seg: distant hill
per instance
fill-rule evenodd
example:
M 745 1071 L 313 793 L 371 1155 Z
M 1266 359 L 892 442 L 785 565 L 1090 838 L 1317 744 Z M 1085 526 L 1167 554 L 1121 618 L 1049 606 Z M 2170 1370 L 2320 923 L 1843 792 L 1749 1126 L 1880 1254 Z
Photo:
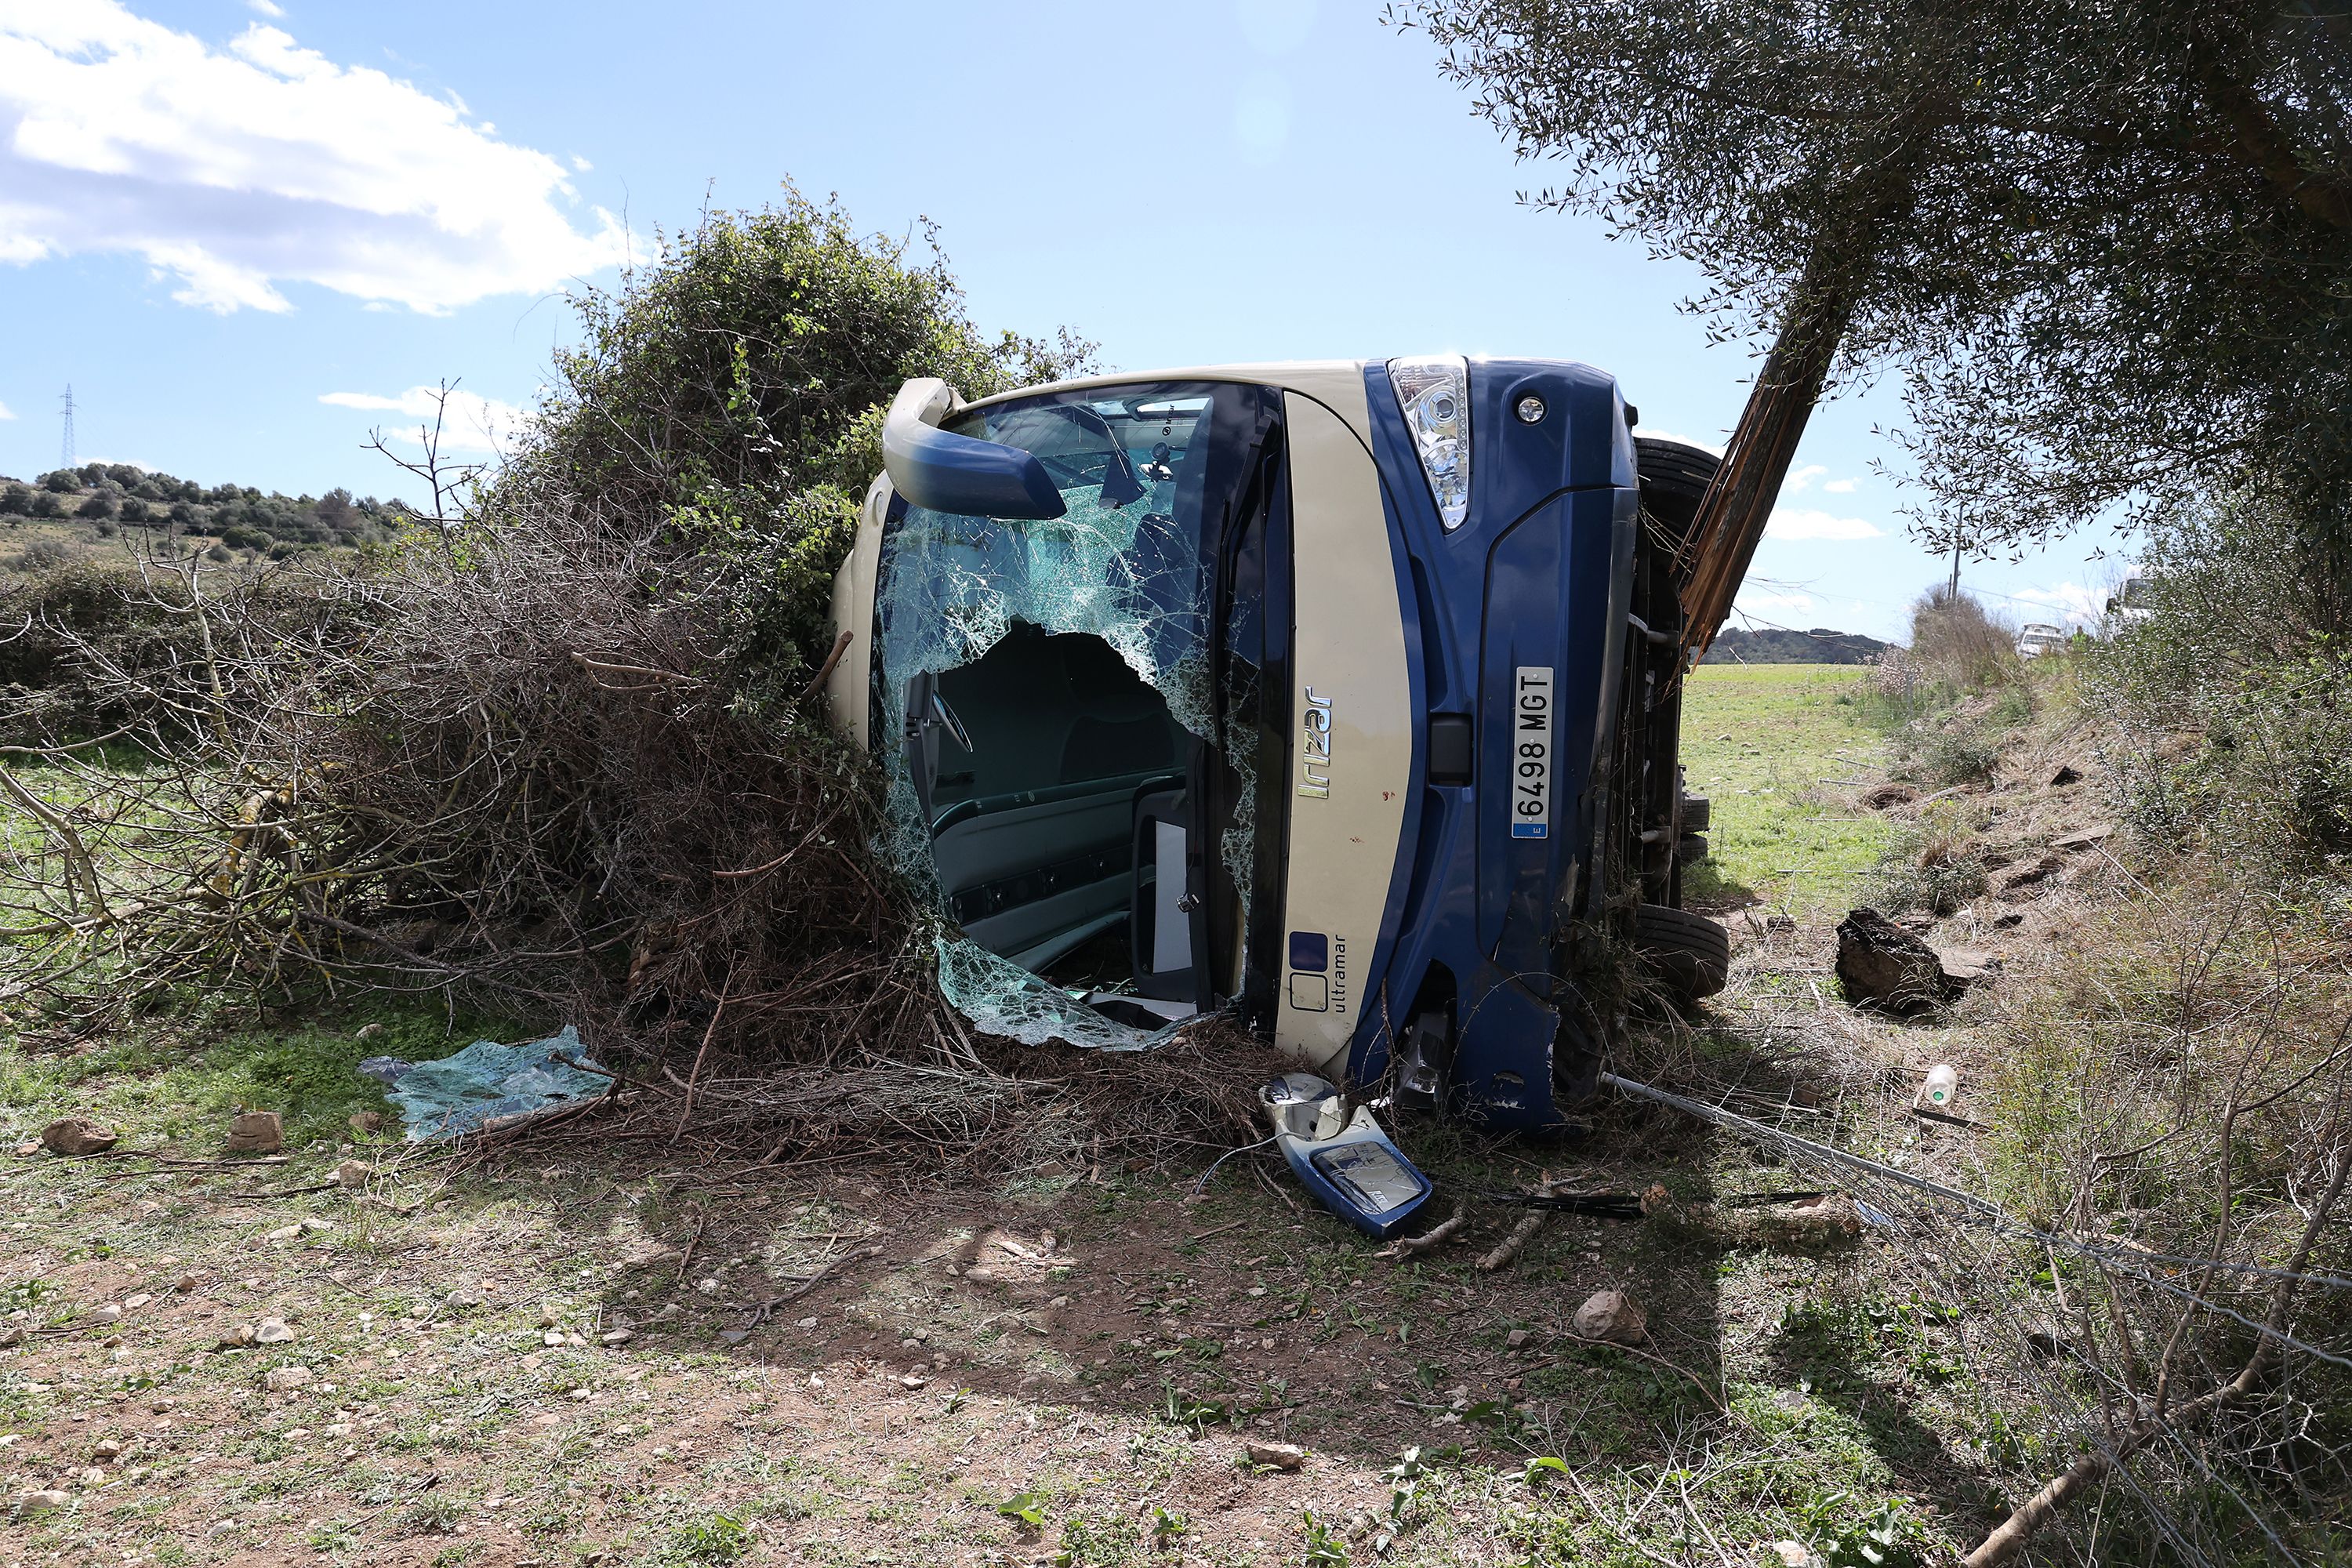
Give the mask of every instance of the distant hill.
M 1703 663 L 1790 664 L 1794 663 L 1864 664 L 1875 662 L 1889 644 L 1865 636 L 1819 627 L 1806 631 L 1780 628 L 1731 628 L 1721 631 L 1706 653 Z
M 0 564 L 17 571 L 38 570 L 105 548 L 104 542 L 132 530 L 226 560 L 239 555 L 280 558 L 301 550 L 350 546 L 383 538 L 406 513 L 403 506 L 337 489 L 321 497 L 294 496 L 226 484 L 211 487 L 130 465 L 89 463 L 72 469 L 58 469 L 29 481 L 0 476 Z

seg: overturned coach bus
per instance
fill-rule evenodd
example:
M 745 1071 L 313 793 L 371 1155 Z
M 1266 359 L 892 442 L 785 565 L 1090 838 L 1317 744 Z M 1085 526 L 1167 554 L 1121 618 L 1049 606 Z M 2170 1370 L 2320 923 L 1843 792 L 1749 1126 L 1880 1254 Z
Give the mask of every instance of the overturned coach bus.
M 891 781 L 891 853 L 944 916 L 941 983 L 977 1023 L 1017 1037 L 1132 1047 L 1199 1013 L 1227 1008 L 1302 1066 L 1339 1083 L 1379 1085 L 1496 1126 L 1542 1127 L 1591 1089 L 1621 990 L 1610 953 L 1637 951 L 1660 984 L 1696 995 L 1724 984 L 1723 930 L 1680 909 L 1683 866 L 1704 854 L 1707 803 L 1685 793 L 1678 761 L 1679 568 L 1712 455 L 1632 434 L 1634 414 L 1612 376 L 1575 363 L 1443 356 L 1210 368 L 1080 379 L 966 404 L 938 380 L 909 381 L 887 412 L 885 455 L 833 599 L 844 644 L 827 689 L 836 723 L 878 753 Z

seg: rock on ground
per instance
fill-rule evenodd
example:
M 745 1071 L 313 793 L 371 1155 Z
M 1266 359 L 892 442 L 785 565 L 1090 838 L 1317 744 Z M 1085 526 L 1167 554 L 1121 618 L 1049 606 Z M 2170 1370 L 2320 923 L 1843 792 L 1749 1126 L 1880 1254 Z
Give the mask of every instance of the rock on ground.
M 1642 1307 L 1622 1290 L 1606 1289 L 1593 1293 L 1578 1310 L 1573 1320 L 1574 1330 L 1581 1338 L 1624 1344 L 1639 1344 L 1646 1339 L 1646 1318 Z
M 75 1156 L 102 1152 L 115 1145 L 120 1138 L 116 1132 L 90 1118 L 80 1116 L 69 1116 L 52 1122 L 43 1131 L 40 1143 L 54 1153 Z
M 1304 1450 L 1295 1445 L 1251 1440 L 1246 1446 L 1246 1455 L 1252 1462 L 1287 1471 L 1300 1468 L 1306 1456 Z
M 274 1153 L 280 1152 L 283 1146 L 282 1120 L 278 1112 L 268 1110 L 247 1110 L 240 1113 L 231 1120 L 226 1148 L 229 1152 Z

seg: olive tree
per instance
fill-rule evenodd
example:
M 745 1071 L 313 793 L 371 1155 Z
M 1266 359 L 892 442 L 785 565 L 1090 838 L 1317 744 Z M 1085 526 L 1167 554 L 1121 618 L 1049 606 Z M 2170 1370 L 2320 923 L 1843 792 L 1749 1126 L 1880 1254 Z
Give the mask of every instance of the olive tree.
M 1657 252 L 1695 261 L 1711 283 L 1694 303 L 1722 330 L 1809 336 L 1822 385 L 1894 367 L 1905 377 L 1925 537 L 1984 552 L 2039 541 L 2121 509 L 2168 506 L 2216 488 L 2258 495 L 2289 531 L 2279 542 L 2330 585 L 2323 630 L 2352 615 L 2352 17 L 2301 0 L 2010 0 L 1967 5 L 1923 0 L 1881 7 L 1787 0 L 1403 0 L 1391 17 L 1435 39 L 1444 67 L 1525 157 L 1560 171 L 1530 202 L 1599 216 Z

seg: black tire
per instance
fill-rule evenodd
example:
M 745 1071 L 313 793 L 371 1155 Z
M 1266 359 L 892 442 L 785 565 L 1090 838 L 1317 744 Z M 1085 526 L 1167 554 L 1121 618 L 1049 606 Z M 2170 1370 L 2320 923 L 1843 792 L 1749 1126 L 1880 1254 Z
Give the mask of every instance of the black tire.
M 1636 437 L 1636 470 L 1648 504 L 1654 494 L 1657 500 L 1680 500 L 1685 506 L 1694 509 L 1722 462 L 1712 453 L 1682 442 L 1650 437 Z
M 1705 835 L 1685 830 L 1677 839 L 1675 852 L 1677 862 L 1687 864 L 1706 859 L 1710 852 L 1709 842 Z
M 1711 802 L 1709 797 L 1687 795 L 1682 797 L 1681 809 L 1681 829 L 1685 834 L 1706 833 L 1711 826 Z
M 1676 994 L 1691 1001 L 1719 993 L 1727 983 L 1730 953 L 1728 933 L 1719 925 L 1704 916 L 1666 906 L 1644 903 L 1637 912 L 1633 944 L 1661 982 Z

